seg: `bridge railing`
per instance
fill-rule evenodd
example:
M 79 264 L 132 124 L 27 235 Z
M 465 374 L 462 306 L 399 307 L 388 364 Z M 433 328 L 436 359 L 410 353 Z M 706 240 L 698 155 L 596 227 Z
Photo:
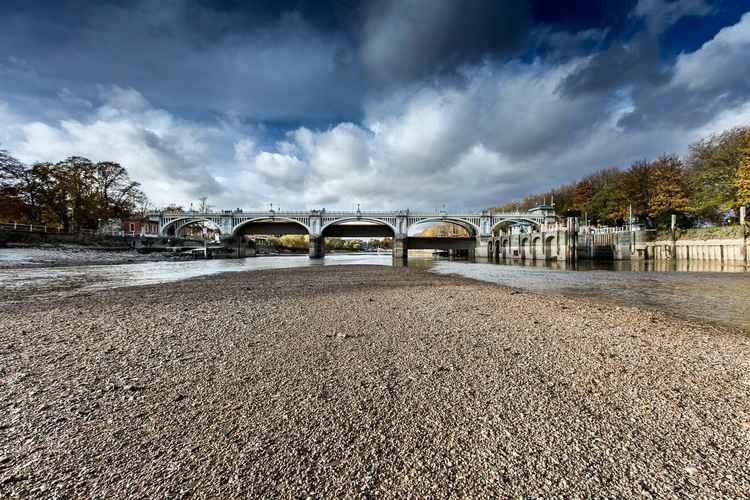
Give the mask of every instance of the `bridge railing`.
M 468 212 L 460 211 L 456 212 L 434 211 L 412 211 L 404 209 L 402 210 L 378 211 L 363 210 L 359 211 L 333 210 L 329 211 L 323 210 L 310 210 L 306 211 L 292 210 L 252 210 L 248 211 L 228 210 L 213 212 L 202 212 L 194 210 L 187 210 L 180 212 L 149 212 L 147 216 L 200 216 L 209 217 L 232 216 L 265 215 L 286 215 L 309 216 L 315 214 L 327 216 L 354 216 L 358 215 L 367 216 L 390 216 L 407 215 L 412 217 L 419 216 L 439 217 L 444 216 L 448 217 L 467 216 L 475 217 L 484 216 L 490 216 L 494 218 L 507 217 L 519 217 L 540 218 L 539 214 L 530 212 L 504 212 L 500 213 Z

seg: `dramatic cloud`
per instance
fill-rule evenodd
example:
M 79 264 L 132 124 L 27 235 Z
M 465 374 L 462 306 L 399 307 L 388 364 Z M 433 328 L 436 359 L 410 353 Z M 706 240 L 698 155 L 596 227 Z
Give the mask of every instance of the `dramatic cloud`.
M 101 104 L 82 120 L 70 119 L 51 124 L 30 120 L 6 111 L 0 129 L 0 138 L 5 139 L 15 155 L 26 162 L 45 161 L 58 161 L 72 155 L 86 156 L 95 161 L 114 160 L 126 166 L 133 177 L 144 184 L 147 194 L 160 204 L 195 199 L 201 196 L 218 197 L 229 189 L 215 178 L 223 165 L 221 157 L 215 157 L 223 148 L 231 148 L 231 136 L 236 132 L 216 126 L 204 126 L 177 119 L 166 111 L 154 108 L 141 94 L 133 90 L 114 87 L 103 93 Z
M 573 180 L 602 167 L 619 166 L 667 152 L 683 153 L 697 137 L 750 122 L 750 13 L 734 19 L 687 49 L 666 52 L 663 41 L 689 16 L 715 16 L 718 10 L 702 0 L 640 0 L 621 16 L 619 27 L 607 16 L 574 28 L 564 23 L 533 24 L 541 2 L 419 2 L 338 2 L 314 11 L 282 2 L 272 11 L 238 10 L 231 4 L 210 7 L 198 2 L 155 2 L 143 0 L 134 7 L 113 3 L 82 4 L 75 10 L 59 8 L 36 22 L 25 2 L 6 12 L 0 45 L 0 144 L 25 161 L 57 161 L 73 154 L 123 163 L 157 205 L 190 203 L 205 195 L 216 208 L 313 208 L 420 209 L 479 209 Z M 32 32 L 45 32 L 39 41 L 28 43 Z
M 56 96 L 60 88 L 74 89 L 81 98 L 92 99 L 99 84 L 136 88 L 154 102 L 174 109 L 193 109 L 199 106 L 202 112 L 223 113 L 230 110 L 256 120 L 290 120 L 303 116 L 310 120 L 329 120 L 347 116 L 359 109 L 363 91 L 359 86 L 357 65 L 343 63 L 341 55 L 351 50 L 342 33 L 321 31 L 307 22 L 294 10 L 277 12 L 263 23 L 252 23 L 232 12 L 216 10 L 198 2 L 165 2 L 158 0 L 142 0 L 128 4 L 97 2 L 79 4 L 76 9 L 67 9 L 54 1 L 44 7 L 52 12 L 34 12 L 32 2 L 0 14 L 3 20 L 0 36 L 0 75 L 5 76 L 2 86 L 5 96 L 20 97 L 31 89 L 43 97 Z
M 437 2 L 430 0 L 385 0 L 378 2 L 373 2 L 364 25 L 360 54 L 369 74 L 378 80 L 411 79 L 432 75 L 438 72 L 454 71 L 458 67 L 479 62 L 485 56 L 493 57 L 507 54 L 518 50 L 530 27 L 530 11 L 526 2 L 517 0 L 476 0 L 468 2 Z
M 635 88 L 632 93 L 633 109 L 622 121 L 622 125 L 632 130 L 643 127 L 672 127 L 689 130 L 706 124 L 725 111 L 739 108 L 750 101 L 750 82 L 746 77 L 750 72 L 750 13 L 744 15 L 736 25 L 725 28 L 695 52 L 680 54 L 671 70 L 672 77 L 660 85 Z

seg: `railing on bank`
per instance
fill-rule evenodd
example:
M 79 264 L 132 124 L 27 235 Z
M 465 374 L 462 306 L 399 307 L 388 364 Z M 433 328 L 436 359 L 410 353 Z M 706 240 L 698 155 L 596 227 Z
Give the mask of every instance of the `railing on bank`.
M 150 233 L 133 231 L 113 230 L 112 231 L 102 232 L 97 233 L 99 234 L 106 235 L 116 237 L 133 237 L 133 238 L 141 236 L 142 237 L 157 238 L 161 236 L 157 233 Z
M 65 230 L 64 227 L 35 224 L 23 224 L 15 223 L 0 223 L 0 230 L 5 231 L 28 232 L 37 233 L 60 234 L 110 235 L 110 231 L 103 232 L 92 229 Z M 136 236 L 136 232 L 116 231 L 111 231 L 111 236 Z
M 579 234 L 612 234 L 628 232 L 635 231 L 641 231 L 642 229 L 640 225 L 633 224 L 632 226 L 602 226 L 598 227 L 592 226 L 583 226 L 579 227 Z
M 68 234 L 62 227 L 56 227 L 44 225 L 12 223 L 0 223 L 0 230 L 30 232 L 38 232 Z

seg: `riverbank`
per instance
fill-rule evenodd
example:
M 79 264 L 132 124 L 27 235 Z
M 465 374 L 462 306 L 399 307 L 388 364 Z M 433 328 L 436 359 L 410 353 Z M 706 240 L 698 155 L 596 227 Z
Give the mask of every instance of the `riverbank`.
M 141 254 L 128 247 L 100 247 L 84 245 L 64 244 L 36 244 L 34 245 L 16 245 L 0 249 L 0 270 L 23 269 L 35 269 L 60 267 L 123 264 L 165 260 L 171 256 L 157 253 L 149 254 Z
M 375 266 L 346 266 L 231 273 L 160 285 L 119 289 L 44 301 L 0 305 L 0 379 L 6 395 L 0 401 L 0 496 L 298 496 L 329 497 L 349 495 L 421 496 L 610 495 L 740 496 L 750 490 L 750 338 L 727 331 L 650 312 L 534 294 L 451 276 Z
M 131 264 L 149 262 L 176 261 L 192 261 L 192 256 L 181 253 L 169 252 L 158 252 L 140 253 L 133 248 L 103 247 L 97 247 L 78 245 L 55 244 L 57 245 L 20 245 L 7 248 L 0 248 L 0 271 L 70 267 Z M 297 257 L 307 257 L 307 253 L 276 252 L 258 254 L 254 256 L 240 258 Z M 329 256 L 342 256 L 350 255 L 357 256 L 382 255 L 369 252 L 331 252 Z M 234 260 L 239 259 L 230 253 L 214 253 L 212 258 Z

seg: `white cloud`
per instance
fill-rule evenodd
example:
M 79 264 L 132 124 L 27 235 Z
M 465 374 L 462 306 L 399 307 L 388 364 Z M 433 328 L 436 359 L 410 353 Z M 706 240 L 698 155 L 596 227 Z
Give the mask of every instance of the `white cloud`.
M 161 205 L 173 202 L 186 204 L 202 195 L 217 198 L 226 197 L 227 193 L 215 177 L 222 175 L 229 163 L 221 157 L 220 145 L 236 132 L 177 119 L 166 111 L 154 108 L 136 90 L 115 88 L 109 92 L 103 91 L 103 102 L 82 119 L 68 119 L 52 124 L 35 121 L 10 112 L 7 105 L 0 108 L 4 126 L 0 128 L 0 137 L 12 153 L 28 163 L 39 161 L 58 161 L 72 155 L 85 156 L 94 161 L 112 160 L 123 164 L 134 179 L 142 183 L 145 191 L 154 202 Z M 66 94 L 64 98 L 68 100 L 74 96 Z M 242 190 L 240 183 L 236 188 Z
M 655 33 L 661 33 L 684 17 L 691 16 L 704 16 L 709 14 L 712 10 L 711 6 L 704 0 L 676 0 L 672 1 L 664 0 L 639 0 L 633 12 L 637 16 L 645 18 L 647 26 L 650 32 Z
M 719 90 L 723 87 L 728 87 L 735 83 L 750 86 L 748 82 L 748 71 L 750 71 L 750 13 L 746 13 L 737 24 L 724 28 L 712 39 L 703 44 L 701 48 L 694 52 L 680 55 L 676 61 L 674 83 L 685 87 L 691 90 L 706 91 L 712 91 Z

